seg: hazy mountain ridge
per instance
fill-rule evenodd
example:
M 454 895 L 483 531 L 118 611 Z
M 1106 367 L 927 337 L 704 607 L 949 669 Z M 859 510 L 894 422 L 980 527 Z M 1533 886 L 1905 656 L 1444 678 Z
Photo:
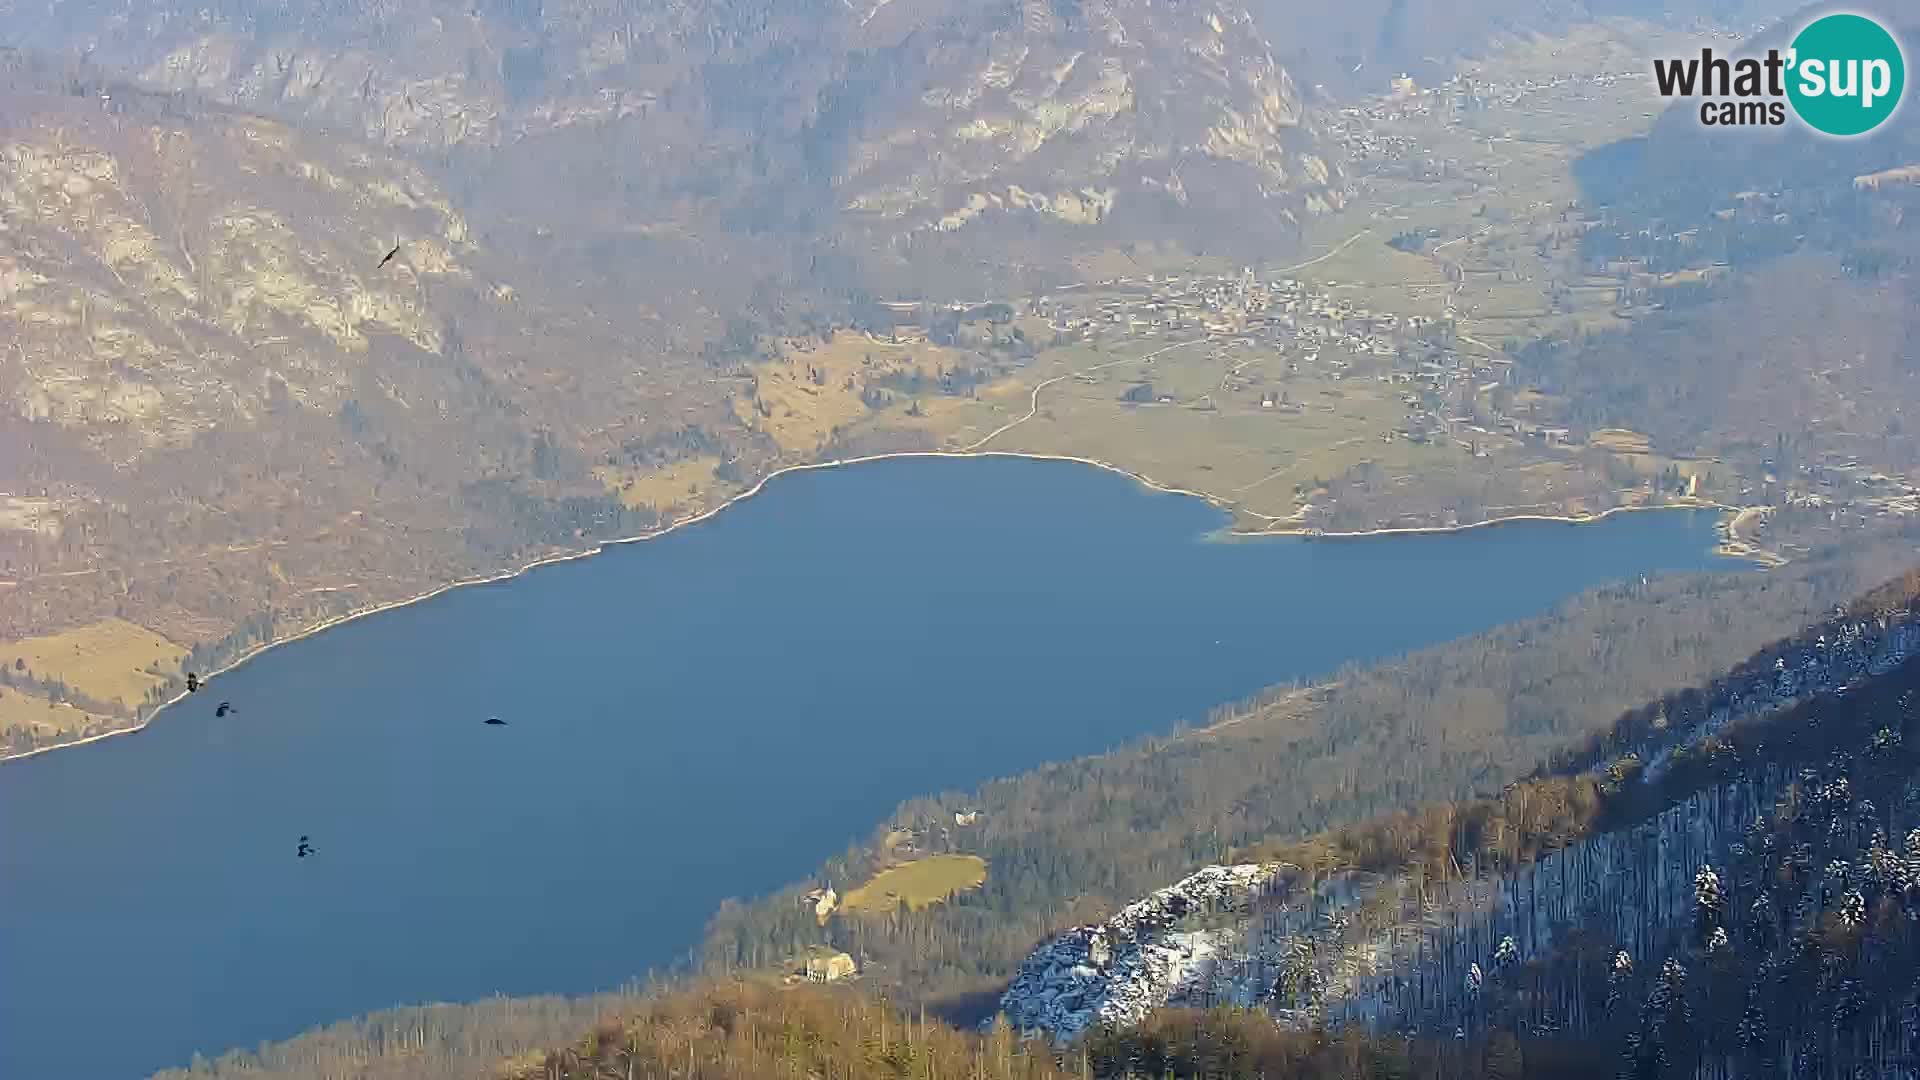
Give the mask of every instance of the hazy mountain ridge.
M 1276 45 L 1279 58 L 1304 82 L 1341 97 L 1377 87 L 1393 73 L 1404 70 L 1423 83 L 1444 79 L 1460 56 L 1482 54 L 1492 38 L 1558 33 L 1582 22 L 1613 17 L 1657 20 L 1680 25 L 1710 23 L 1732 27 L 1756 27 L 1787 14 L 1797 5 L 1791 0 L 1440 0 L 1349 0 L 1336 4 L 1303 4 L 1287 0 L 1256 0 L 1252 10 Z
M 1234 185 L 1250 196 L 1284 198 L 1289 214 L 1339 197 L 1338 165 L 1318 153 L 1297 92 L 1273 60 L 1246 10 L 1230 3 L 1156 6 L 1135 0 L 1057 4 L 1039 0 L 978 6 L 939 0 L 896 0 L 864 10 L 817 0 L 800 5 L 645 0 L 461 6 L 436 0 L 324 6 L 216 4 L 196 12 L 74 0 L 39 16 L 13 11 L 30 43 L 138 74 L 144 81 L 452 161 L 560 145 L 542 139 L 579 128 L 646 148 L 599 193 L 646 217 L 684 217 L 686 195 L 734 208 L 733 224 L 804 220 L 816 231 L 841 208 L 865 211 L 855 229 L 880 229 L 879 240 L 1008 205 L 1077 224 L 1100 220 L 1117 200 L 1164 193 L 1182 202 L 1180 168 L 1232 163 L 1248 173 Z
M 791 54 L 832 48 L 848 26 L 848 9 L 822 0 L 779 5 L 701 0 L 645 0 L 641 2 L 453 3 L 446 0 L 403 0 L 393 3 L 217 3 L 193 8 L 77 1 L 51 5 L 42 17 L 15 12 L 32 46 L 85 55 L 96 63 L 130 72 L 159 89 L 193 91 L 252 110 L 284 113 L 320 127 L 341 126 L 360 138 L 415 150 L 470 144 L 495 146 L 548 128 L 644 112 L 674 92 L 712 93 L 705 83 L 762 62 L 774 76 L 802 71 Z M 776 100 L 773 91 L 799 88 L 762 79 L 723 86 L 731 96 L 708 114 L 725 123 L 745 119 L 745 102 Z

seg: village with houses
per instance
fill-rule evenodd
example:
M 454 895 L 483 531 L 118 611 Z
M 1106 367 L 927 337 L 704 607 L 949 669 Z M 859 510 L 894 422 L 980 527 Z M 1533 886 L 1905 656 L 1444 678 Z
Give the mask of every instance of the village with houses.
M 1658 109 L 1647 70 L 1614 43 L 1598 40 L 1537 48 L 1522 61 L 1468 67 L 1432 87 L 1395 75 L 1377 98 L 1339 111 L 1327 122 L 1347 155 L 1353 190 L 1342 224 L 1328 223 L 1307 261 L 1291 268 L 1241 267 L 1237 273 L 1139 273 L 1068 285 L 1020 304 L 1056 345 L 1092 344 L 1116 354 L 1129 342 L 1153 363 L 1074 376 L 1085 393 L 1119 375 L 1134 380 L 1117 391 L 1123 405 L 1228 412 L 1252 408 L 1289 417 L 1323 411 L 1330 426 L 1362 398 L 1386 399 L 1397 413 L 1387 425 L 1355 423 L 1330 467 L 1383 462 L 1401 486 L 1435 459 L 1408 455 L 1438 449 L 1488 466 L 1452 470 L 1490 490 L 1508 498 L 1436 517 L 1444 524 L 1511 513 L 1580 514 L 1618 506 L 1668 503 L 1759 507 L 1750 524 L 1759 530 L 1775 508 L 1839 525 L 1920 512 L 1920 485 L 1857 454 L 1775 455 L 1740 476 L 1716 458 L 1665 458 L 1637 431 L 1579 426 L 1516 367 L 1523 342 L 1616 329 L 1698 294 L 1729 270 L 1699 226 L 1622 228 L 1604 207 L 1587 206 L 1569 179 L 1572 144 L 1559 145 L 1565 125 L 1609 117 L 1625 132 Z M 1758 191 L 1743 193 L 1707 221 L 1708 228 L 1746 234 L 1793 227 L 1788 207 Z M 1298 501 L 1287 521 L 1336 525 L 1322 511 L 1335 491 L 1295 475 Z M 1342 529 L 1391 523 L 1369 511 L 1336 523 Z M 1911 178 L 1899 170 L 1855 181 L 1862 189 Z M 1176 365 L 1208 370 L 1206 384 L 1171 375 Z M 1361 455 L 1351 444 L 1360 434 L 1375 450 Z
M 1223 259 L 1108 258 L 1097 272 L 1036 294 L 952 303 L 917 297 L 877 302 L 879 319 L 831 344 L 791 343 L 784 363 L 759 369 L 769 429 L 843 391 L 852 401 L 831 433 L 910 428 L 939 448 L 1039 453 L 1106 463 L 1215 500 L 1247 531 L 1351 532 L 1457 526 L 1512 516 L 1585 517 L 1623 507 L 1678 505 L 1754 507 L 1740 522 L 1752 538 L 1773 510 L 1791 509 L 1838 524 L 1920 510 L 1920 487 L 1860 454 L 1778 457 L 1736 468 L 1714 456 L 1662 448 L 1640 431 L 1581 424 L 1529 369 L 1528 343 L 1623 330 L 1708 288 L 1727 268 L 1699 227 L 1629 230 L 1583 200 L 1569 173 L 1579 148 L 1558 133 L 1609 118 L 1627 133 L 1651 105 L 1647 77 L 1598 40 L 1585 66 L 1566 71 L 1566 46 L 1424 87 L 1405 74 L 1388 79 L 1382 95 L 1327 120 L 1347 150 L 1351 195 L 1338 212 L 1304 227 L 1299 264 L 1223 265 Z M 1755 191 L 1706 223 L 1708 231 L 1780 228 L 1785 210 Z
M 1325 255 L 1291 270 L 1242 269 L 1230 274 L 1143 273 L 1075 283 L 1004 305 L 1040 324 L 1049 347 L 1091 345 L 1116 353 L 1130 345 L 1153 352 L 1203 339 L 1207 349 L 1170 355 L 1158 362 L 1165 369 L 1199 360 L 1224 363 L 1226 375 L 1200 393 L 1183 394 L 1157 380 L 1140 380 L 1120 392 L 1126 404 L 1219 409 L 1247 394 L 1259 409 L 1294 415 L 1313 407 L 1311 384 L 1365 380 L 1385 388 L 1401 414 L 1379 440 L 1448 447 L 1482 457 L 1501 439 L 1553 448 L 1577 437 L 1571 427 L 1528 415 L 1526 395 L 1495 393 L 1510 384 L 1511 358 L 1498 346 L 1470 336 L 1464 327 L 1511 298 L 1488 295 L 1525 285 L 1549 315 L 1571 314 L 1576 306 L 1612 306 L 1617 312 L 1651 304 L 1659 283 L 1640 260 L 1624 259 L 1590 268 L 1575 290 L 1547 283 L 1546 260 L 1474 257 L 1491 233 L 1528 238 L 1542 232 L 1568 244 L 1602 222 L 1574 201 L 1530 200 L 1520 215 L 1500 204 L 1486 208 L 1484 222 L 1457 235 L 1414 219 L 1399 227 L 1383 212 L 1327 254 L 1340 257 L 1304 274 Z M 1476 112 L 1585 99 L 1644 76 L 1631 70 L 1498 81 L 1458 75 L 1435 87 L 1421 87 L 1404 74 L 1390 80 L 1388 92 L 1362 106 L 1341 110 L 1331 122 L 1357 171 L 1356 188 L 1378 204 L 1394 198 L 1382 183 L 1430 185 L 1444 178 L 1491 189 L 1501 180 L 1458 163 L 1481 155 L 1449 156 L 1438 134 L 1456 134 Z M 970 319 L 990 305 L 938 305 L 904 300 L 883 305 L 895 320 L 891 341 L 908 344 L 926 341 L 935 318 Z M 1369 247 L 1422 256 L 1419 280 L 1380 280 L 1407 267 L 1380 262 Z
M 1248 363 L 1232 364 L 1217 388 L 1222 395 L 1255 394 L 1262 409 L 1299 413 L 1307 405 L 1291 398 L 1283 383 L 1294 375 L 1338 381 L 1364 376 L 1395 386 L 1406 413 L 1404 424 L 1386 436 L 1420 443 L 1450 437 L 1445 405 L 1497 373 L 1504 360 L 1481 364 L 1451 346 L 1453 315 L 1450 305 L 1440 316 L 1380 311 L 1333 294 L 1334 282 L 1317 284 L 1295 277 L 1262 277 L 1246 267 L 1238 277 L 1145 276 L 1139 279 L 1115 279 L 1084 290 L 1064 291 L 1031 301 L 1030 308 L 1061 341 L 1121 339 L 1163 344 L 1205 337 L 1222 360 L 1237 350 Z M 1255 349 L 1272 354 L 1276 362 L 1254 369 Z M 1177 403 L 1171 395 L 1155 394 L 1146 399 L 1159 404 Z M 1564 437 L 1564 429 L 1531 433 L 1544 438 Z

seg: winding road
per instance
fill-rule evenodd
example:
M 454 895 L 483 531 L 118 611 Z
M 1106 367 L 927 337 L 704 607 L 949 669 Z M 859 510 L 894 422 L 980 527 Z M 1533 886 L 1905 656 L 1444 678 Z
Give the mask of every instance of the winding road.
M 1371 233 L 1372 229 L 1368 227 L 1360 230 L 1338 245 L 1321 255 L 1309 260 L 1271 272 L 1275 274 L 1288 274 L 1302 270 L 1324 261 L 1336 255 L 1363 237 Z
M 994 430 L 973 443 L 961 448 L 961 453 L 970 453 L 978 450 L 997 437 L 1037 416 L 1039 398 L 1042 391 L 1053 384 L 1078 376 L 1124 364 L 1149 362 L 1156 357 L 1172 350 L 1211 341 L 1213 337 L 1209 336 L 1163 347 L 1141 356 L 1113 360 L 1053 377 L 1039 383 L 1033 389 L 1028 413 Z

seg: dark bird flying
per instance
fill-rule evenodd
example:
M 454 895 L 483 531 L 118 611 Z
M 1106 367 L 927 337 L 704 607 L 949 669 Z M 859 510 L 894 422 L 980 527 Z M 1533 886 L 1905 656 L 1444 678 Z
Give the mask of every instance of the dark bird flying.
M 304 858 L 314 853 L 315 849 L 310 845 L 308 836 L 303 835 L 299 839 L 299 844 L 297 850 L 297 857 Z
M 495 716 L 484 721 L 485 724 L 491 726 L 507 726 L 506 721 Z
M 396 244 L 394 248 L 385 255 L 376 268 L 377 269 L 384 268 L 388 263 L 394 259 L 401 249 L 401 244 Z
M 215 717 L 225 717 L 230 711 L 234 711 L 229 702 L 222 702 L 216 709 Z
M 189 693 L 197 692 L 200 687 L 200 682 L 199 678 L 195 672 L 190 671 L 186 673 L 186 686 Z

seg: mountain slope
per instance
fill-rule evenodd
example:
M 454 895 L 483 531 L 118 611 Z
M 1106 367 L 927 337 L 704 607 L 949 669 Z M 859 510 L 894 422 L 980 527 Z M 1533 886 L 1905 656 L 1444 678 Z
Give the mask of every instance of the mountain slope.
M 1163 1004 L 1261 1006 L 1285 1025 L 1320 1024 L 1474 1040 L 1506 1039 L 1527 1052 L 1570 1041 L 1612 1055 L 1633 1075 L 1841 1075 L 1858 1066 L 1882 1072 L 1912 1054 L 1913 975 L 1920 958 L 1912 929 L 1920 819 L 1914 788 L 1920 678 L 1920 581 L 1910 576 L 1700 690 L 1674 694 L 1625 716 L 1605 737 L 1496 797 L 1425 809 L 1305 841 L 1254 847 L 1249 865 L 1205 870 L 1097 928 L 1065 934 L 1034 954 L 1002 1002 L 1015 1021 L 1070 1038 L 1096 1020 L 1127 1027 Z M 1223 894 L 1209 884 L 1228 876 L 1241 887 Z
M 1183 208 L 1190 188 L 1233 209 L 1274 202 L 1259 218 L 1277 222 L 1341 197 L 1337 163 L 1323 157 L 1298 93 L 1244 10 L 1229 2 L 1157 7 L 1139 0 L 967 4 L 946 0 L 903 0 L 864 6 L 820 0 L 781 5 L 703 0 L 466 5 L 427 0 L 377 5 L 213 5 L 194 17 L 166 6 L 126 9 L 89 0 L 66 0 L 42 14 L 15 10 L 9 20 L 34 47 L 84 52 L 94 63 L 137 73 L 146 81 L 425 155 L 474 174 L 487 203 L 566 218 L 553 190 L 571 189 L 580 219 L 607 210 L 711 234 L 770 230 L 881 255 L 913 233 L 1006 208 L 1038 215 L 1045 224 L 1087 225 L 1136 202 L 1149 220 Z
M 1794 0 L 1450 0 L 1345 0 L 1339 3 L 1302 3 L 1291 0 L 1263 0 L 1253 5 L 1255 17 L 1279 47 L 1279 58 L 1304 82 L 1340 96 L 1380 86 L 1395 73 L 1407 72 L 1424 85 L 1446 79 L 1461 56 L 1483 55 L 1489 43 L 1497 38 L 1559 33 L 1578 23 L 1613 17 L 1666 21 L 1680 25 L 1708 23 L 1745 28 L 1762 25 L 1792 12 Z
M 641 461 L 698 423 L 737 428 L 722 385 L 686 373 L 699 360 L 642 307 L 598 314 L 520 255 L 487 242 L 421 168 L 380 151 L 202 102 L 74 76 L 58 67 L 11 52 L 0 57 L 7 98 L 0 134 L 0 444 L 0 492 L 29 511 L 0 518 L 0 642 L 123 616 L 185 648 L 248 642 L 340 609 L 400 598 L 499 565 L 506 556 L 580 542 L 580 529 L 638 531 L 652 516 L 611 503 L 582 454 L 621 448 Z M 88 671 L 18 672 L 41 683 L 64 682 L 81 705 L 91 692 Z
M 1635 318 L 1628 330 L 1532 342 L 1519 350 L 1516 374 L 1559 402 L 1562 420 L 1582 427 L 1623 427 L 1648 434 L 1659 454 L 1714 456 L 1748 477 L 1773 473 L 1782 486 L 1794 486 L 1805 467 L 1859 465 L 1861 472 L 1908 476 L 1920 465 L 1920 433 L 1912 429 L 1906 410 L 1920 404 L 1920 367 L 1916 367 L 1916 268 L 1920 266 L 1920 193 L 1904 170 L 1920 160 L 1920 119 L 1903 109 L 1882 129 L 1857 140 L 1830 140 L 1795 124 L 1728 132 L 1700 125 L 1696 106 L 1682 102 L 1664 112 L 1650 133 L 1589 154 L 1577 170 L 1593 208 L 1581 249 L 1594 275 L 1614 279 Z M 1907 41 L 1920 34 L 1920 17 L 1903 4 L 1865 4 Z M 1785 44 L 1793 19 L 1739 46 L 1742 56 Z

